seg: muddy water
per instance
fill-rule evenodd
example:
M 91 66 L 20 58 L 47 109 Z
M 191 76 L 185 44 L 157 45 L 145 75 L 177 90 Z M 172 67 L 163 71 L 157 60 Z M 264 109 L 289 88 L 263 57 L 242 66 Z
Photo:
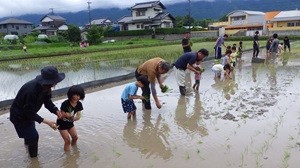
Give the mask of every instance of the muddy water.
M 104 61 L 100 60 L 83 62 L 74 62 L 72 63 L 66 62 L 55 64 L 60 70 L 66 74 L 66 78 L 53 89 L 58 89 L 67 87 L 75 84 L 79 84 L 93 81 L 127 74 L 135 70 L 136 66 L 141 60 L 118 59 L 120 60 L 108 61 Z M 47 61 L 44 65 L 42 61 L 41 65 L 35 65 L 39 63 L 26 65 L 22 59 L 20 62 L 16 61 L 13 62 L 6 67 L 0 68 L 0 81 L 1 79 L 0 88 L 0 102 L 9 99 L 13 99 L 22 85 L 28 81 L 33 79 L 40 74 L 40 69 L 45 66 L 49 64 Z
M 237 65 L 234 80 L 220 80 L 214 79 L 214 75 L 208 68 L 212 66 L 212 62 L 205 63 L 206 70 L 203 74 L 199 92 L 192 91 L 185 97 L 180 96 L 172 71 L 164 82 L 172 89 L 166 94 L 159 93 L 159 98 L 163 103 L 162 109 L 143 110 L 141 102 L 136 100 L 137 110 L 136 120 L 127 120 L 126 115 L 122 111 L 120 103 L 120 95 L 124 85 L 117 86 L 88 94 L 83 102 L 84 108 L 82 119 L 75 123 L 79 137 L 78 146 L 73 148 L 68 154 L 63 151 L 63 141 L 58 132 L 52 130 L 43 124 L 37 126 L 40 135 L 39 150 L 39 156 L 34 159 L 30 159 L 22 140 L 18 138 L 13 127 L 7 119 L 8 114 L 0 115 L 1 130 L 0 135 L 0 163 L 1 167 L 122 167 L 136 167 L 140 168 L 149 167 L 176 167 L 180 168 L 209 167 L 250 167 L 297 167 L 300 163 L 298 158 L 300 153 L 300 129 L 299 120 L 300 114 L 299 93 L 299 59 L 290 59 L 284 67 L 279 60 L 267 66 L 263 64 L 251 64 L 249 59 L 244 58 L 244 62 Z M 55 116 L 43 109 L 38 113 L 44 117 L 55 120 Z M 59 106 L 63 100 L 54 102 Z

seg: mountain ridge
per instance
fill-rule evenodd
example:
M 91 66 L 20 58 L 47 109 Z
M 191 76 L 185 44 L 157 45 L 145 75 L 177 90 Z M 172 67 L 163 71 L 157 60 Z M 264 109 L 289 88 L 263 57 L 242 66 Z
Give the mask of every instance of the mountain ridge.
M 281 0 L 220 0 L 215 2 L 201 1 L 191 2 L 190 7 L 188 1 L 186 3 L 182 3 L 182 2 L 170 5 L 165 5 L 167 9 L 165 10 L 175 17 L 188 15 L 190 8 L 191 17 L 198 19 L 203 19 L 208 18 L 212 19 L 217 20 L 232 11 L 237 10 L 247 10 L 267 12 L 270 11 L 275 11 L 294 10 L 300 7 L 300 0 L 289 0 L 288 3 Z M 91 10 L 91 19 L 108 18 L 113 21 L 117 21 L 119 19 L 124 16 L 130 16 L 131 14 L 129 9 L 110 8 L 108 9 L 95 9 Z M 56 13 L 59 15 L 67 19 L 67 24 L 73 24 L 78 26 L 82 26 L 88 23 L 89 18 L 87 9 L 86 11 L 73 12 L 63 13 Z M 27 14 L 16 17 L 16 18 L 25 20 L 31 22 L 35 25 L 39 24 L 41 18 L 46 14 Z M 8 17 L 0 19 L 1 21 L 8 18 Z

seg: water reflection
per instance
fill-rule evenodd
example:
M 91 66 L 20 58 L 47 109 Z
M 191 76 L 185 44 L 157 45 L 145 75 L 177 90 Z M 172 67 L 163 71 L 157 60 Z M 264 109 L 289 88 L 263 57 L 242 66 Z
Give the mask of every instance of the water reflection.
M 203 109 L 200 99 L 200 94 L 197 92 L 196 91 L 192 112 L 192 114 L 188 114 L 188 110 L 187 109 L 190 103 L 190 99 L 189 97 L 181 96 L 178 100 L 177 106 L 175 112 L 175 120 L 178 126 L 182 128 L 188 133 L 195 133 L 193 132 L 200 134 L 201 136 L 205 136 L 208 135 L 207 129 L 202 125 L 200 123 L 202 119 L 202 114 L 200 113 L 204 111 L 204 107 Z
M 252 72 L 252 76 L 253 82 L 256 82 L 257 80 L 257 73 L 258 67 L 261 65 L 258 63 L 253 63 L 251 64 Z
M 30 162 L 27 167 L 30 168 L 35 168 L 42 167 L 38 157 L 34 157 L 36 158 L 32 158 L 28 161 Z
M 151 112 L 149 111 L 144 111 L 143 116 L 144 122 L 143 120 L 143 125 L 142 130 L 139 131 L 137 128 L 137 123 L 136 119 L 132 120 L 128 120 L 127 124 L 124 127 L 123 131 L 123 135 L 124 139 L 131 148 L 136 148 L 144 155 L 146 155 L 146 158 L 150 158 L 152 156 L 156 157 L 157 155 L 165 160 L 169 159 L 173 156 L 167 137 L 170 130 L 167 124 L 162 124 L 161 122 L 162 118 L 160 114 L 156 119 L 155 123 L 151 123 Z
M 235 89 L 238 89 L 238 85 L 235 80 L 235 73 L 232 74 L 232 79 L 224 79 L 223 82 L 223 91 L 225 99 L 229 100 L 231 99 L 231 95 L 234 95 L 235 93 Z
M 30 63 L 30 61 L 25 61 L 7 62 L 3 63 L 0 67 L 0 78 L 2 82 L 0 84 L 1 89 L 0 92 L 0 101 L 11 99 L 15 97 L 16 93 L 22 85 L 28 81 L 33 79 L 40 74 L 40 69 L 45 66 L 50 65 L 54 65 L 58 67 L 58 69 L 66 74 L 66 78 L 55 87 L 55 89 L 59 89 L 73 85 L 108 78 L 128 74 L 134 71 L 136 67 L 140 60 L 121 59 L 117 60 L 109 61 L 98 60 L 94 61 L 88 60 L 75 60 L 68 62 L 64 62 L 56 63 L 46 62 L 42 63 L 36 62 Z
M 62 166 L 66 168 L 78 168 L 79 166 L 78 161 L 77 161 L 79 157 L 80 159 L 80 153 L 76 145 L 75 147 L 74 145 L 73 150 L 72 152 L 66 152 L 65 155 L 64 161 Z
M 270 86 L 271 91 L 272 89 L 276 89 L 277 81 L 276 72 L 277 70 L 275 62 L 268 62 L 270 63 L 266 64 L 266 67 L 269 72 L 269 74 L 267 74 L 268 82 L 268 83 Z

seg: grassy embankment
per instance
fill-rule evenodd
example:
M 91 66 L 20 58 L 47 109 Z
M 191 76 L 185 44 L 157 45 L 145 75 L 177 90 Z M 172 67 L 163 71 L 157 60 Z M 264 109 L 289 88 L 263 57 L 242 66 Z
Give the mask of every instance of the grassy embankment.
M 13 49 L 9 49 L 8 47 L 0 52 L 0 60 L 4 61 L 1 63 L 8 62 L 12 62 L 8 60 L 17 59 L 21 59 L 34 58 L 38 60 L 45 61 L 64 62 L 70 60 L 86 59 L 91 60 L 109 60 L 113 59 L 134 58 L 140 58 L 144 59 L 151 58 L 157 56 L 170 60 L 176 58 L 182 54 L 182 49 L 180 41 L 176 41 L 166 42 L 161 40 L 143 39 L 133 39 L 125 41 L 118 41 L 115 43 L 109 43 L 86 47 L 87 48 L 81 48 L 78 46 L 71 47 L 67 44 L 60 44 L 28 45 L 28 51 L 26 54 L 22 49 L 22 47 L 13 47 Z M 200 42 L 194 41 L 192 48 L 195 51 L 201 48 L 206 48 L 209 50 L 211 57 L 214 53 L 213 48 L 214 42 L 211 41 L 207 42 Z M 244 41 L 244 49 L 247 49 L 251 48 L 252 42 L 250 41 Z M 234 43 L 238 43 L 238 41 L 227 41 L 225 45 L 231 45 Z M 58 55 L 63 57 L 54 57 Z

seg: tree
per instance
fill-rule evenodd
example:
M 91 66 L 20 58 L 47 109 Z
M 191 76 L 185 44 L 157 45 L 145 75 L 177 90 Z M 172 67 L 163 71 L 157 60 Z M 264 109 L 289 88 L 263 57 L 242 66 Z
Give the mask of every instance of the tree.
M 81 40 L 81 35 L 80 30 L 77 26 L 73 25 L 69 25 L 68 27 L 67 34 L 67 38 L 70 42 L 75 43 L 80 42 Z
M 102 40 L 101 39 L 103 35 L 103 28 L 101 27 L 95 26 L 97 25 L 92 25 L 87 31 L 87 39 L 90 44 L 97 44 L 101 43 Z
M 223 15 L 219 20 L 220 21 L 228 21 L 227 15 Z
M 174 26 L 179 28 L 185 26 L 190 26 L 194 25 L 195 21 L 196 20 L 192 17 L 189 17 L 189 15 L 184 15 L 186 16 L 176 16 L 175 19 L 176 26 Z

